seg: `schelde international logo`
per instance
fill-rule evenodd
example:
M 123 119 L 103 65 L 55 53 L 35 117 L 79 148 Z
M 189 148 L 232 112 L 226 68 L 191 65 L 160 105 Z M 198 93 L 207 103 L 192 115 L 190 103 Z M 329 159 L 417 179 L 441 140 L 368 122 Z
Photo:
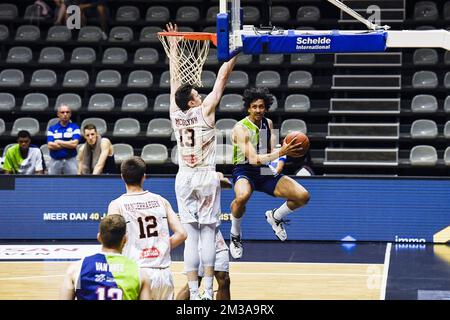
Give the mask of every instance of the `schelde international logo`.
M 330 50 L 332 41 L 331 37 L 327 36 L 299 36 L 296 40 L 296 50 Z
M 156 258 L 160 256 L 160 254 L 159 250 L 155 247 L 150 247 L 152 248 L 147 248 L 141 251 L 140 259 L 147 258 Z

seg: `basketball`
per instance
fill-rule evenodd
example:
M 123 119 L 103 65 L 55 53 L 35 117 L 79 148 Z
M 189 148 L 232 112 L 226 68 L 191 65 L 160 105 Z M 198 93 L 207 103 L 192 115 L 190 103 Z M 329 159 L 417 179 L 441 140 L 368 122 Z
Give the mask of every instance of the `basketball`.
M 295 138 L 294 144 L 299 144 L 297 143 L 302 142 L 302 146 L 303 150 L 302 150 L 298 153 L 294 154 L 290 154 L 290 156 L 295 157 L 301 157 L 305 155 L 309 149 L 310 143 L 309 144 L 309 139 L 304 133 L 297 131 L 291 131 L 285 138 L 283 142 L 283 144 L 287 144 L 289 143 Z

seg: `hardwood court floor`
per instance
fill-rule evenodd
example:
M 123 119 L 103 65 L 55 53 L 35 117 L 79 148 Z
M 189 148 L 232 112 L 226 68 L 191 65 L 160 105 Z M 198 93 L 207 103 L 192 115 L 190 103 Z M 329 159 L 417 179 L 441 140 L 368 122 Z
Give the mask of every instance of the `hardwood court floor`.
M 380 299 L 380 294 L 383 287 L 383 264 L 341 263 L 310 263 L 248 262 L 230 262 L 231 292 L 232 299 L 252 300 L 267 299 L 276 299 L 299 300 L 305 299 L 316 300 L 344 300 L 348 299 L 355 300 L 359 299 L 372 300 Z M 66 269 L 70 262 L 44 261 L 39 261 L 25 262 L 0 262 L 0 299 L 29 299 L 33 300 L 40 299 L 49 300 L 58 299 L 58 292 Z M 172 269 L 174 273 L 175 288 L 176 292 L 185 284 L 185 277 L 182 273 L 182 262 L 174 262 Z

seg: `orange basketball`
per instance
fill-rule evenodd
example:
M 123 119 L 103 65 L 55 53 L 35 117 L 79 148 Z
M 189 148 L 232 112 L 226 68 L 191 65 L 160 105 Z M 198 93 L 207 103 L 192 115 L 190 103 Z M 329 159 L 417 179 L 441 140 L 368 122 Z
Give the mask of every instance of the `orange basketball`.
M 305 155 L 309 149 L 310 144 L 309 139 L 304 133 L 297 131 L 291 131 L 285 138 L 282 144 L 286 144 L 290 142 L 295 138 L 294 144 L 299 144 L 297 143 L 302 142 L 302 150 L 297 153 L 293 154 L 290 154 L 290 156 L 295 157 L 301 157 Z

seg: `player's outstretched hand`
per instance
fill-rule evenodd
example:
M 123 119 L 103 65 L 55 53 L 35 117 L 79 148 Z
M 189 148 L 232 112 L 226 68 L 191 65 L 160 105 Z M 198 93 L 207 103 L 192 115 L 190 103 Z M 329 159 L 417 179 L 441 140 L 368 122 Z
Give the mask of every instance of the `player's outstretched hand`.
M 299 154 L 300 152 L 301 154 L 304 149 L 302 147 L 303 141 L 296 143 L 295 144 L 296 138 L 294 138 L 288 143 L 283 145 L 280 150 L 280 156 L 286 155 L 290 156 Z
M 166 30 L 163 31 L 170 32 L 178 32 L 178 29 L 177 24 L 169 22 L 169 23 L 166 24 Z M 176 45 L 179 40 L 180 40 L 179 37 L 171 36 L 167 38 L 169 39 L 168 40 L 171 46 L 172 46 Z

